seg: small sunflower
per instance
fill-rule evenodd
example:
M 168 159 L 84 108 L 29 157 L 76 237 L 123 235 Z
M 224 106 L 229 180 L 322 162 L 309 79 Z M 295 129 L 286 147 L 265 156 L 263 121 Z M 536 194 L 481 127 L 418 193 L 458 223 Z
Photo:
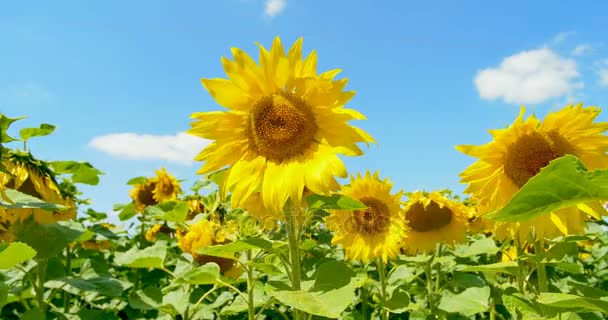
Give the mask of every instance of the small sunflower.
M 111 244 L 109 240 L 88 240 L 81 242 L 81 246 L 85 249 L 97 251 L 107 250 L 107 249 L 111 248 Z
M 173 230 L 171 228 L 164 224 L 155 224 L 147 230 L 145 234 L 145 239 L 150 242 L 152 242 L 156 241 L 156 240 L 158 233 L 163 233 L 167 235 L 171 234 Z
M 140 184 L 136 184 L 130 192 L 130 196 L 133 200 L 135 204 L 136 210 L 139 212 L 143 212 L 146 207 L 151 206 L 158 204 L 158 201 L 154 197 L 154 192 L 157 183 L 154 181 L 148 180 L 144 183 Z
M 159 203 L 173 200 L 177 199 L 177 195 L 181 192 L 181 187 L 179 183 L 175 177 L 166 172 L 166 170 L 164 167 L 160 170 L 156 170 L 156 177 L 151 180 L 155 182 L 155 186 L 153 190 L 153 196 L 155 200 Z
M 409 228 L 408 236 L 403 242 L 403 250 L 409 254 L 414 254 L 418 252 L 431 252 L 435 250 L 437 244 L 442 243 L 450 245 L 456 243 L 464 242 L 466 238 L 468 219 L 470 209 L 461 203 L 450 199 L 438 192 L 424 193 L 420 191 L 416 191 L 408 196 L 409 198 L 405 206 L 403 218 Z
M 233 225 L 223 227 L 218 223 L 204 219 L 203 219 L 191 226 L 187 232 L 181 231 L 177 233 L 178 237 L 178 245 L 182 251 L 189 253 L 198 264 L 203 264 L 213 262 L 218 264 L 222 273 L 226 276 L 237 278 L 242 271 L 237 261 L 230 259 L 212 256 L 198 254 L 197 251 L 202 248 L 209 246 L 228 243 L 236 239 L 236 233 L 237 231 Z
M 195 218 L 198 214 L 205 213 L 206 209 L 199 196 L 190 196 L 185 199 L 188 205 L 188 212 L 186 220 L 191 220 Z
M 549 114 L 542 122 L 533 115 L 524 120 L 524 106 L 512 125 L 504 129 L 490 131 L 494 140 L 487 144 L 479 146 L 464 145 L 456 147 L 458 151 L 480 159 L 461 173 L 462 182 L 469 184 L 465 191 L 479 202 L 485 213 L 502 208 L 527 181 L 553 160 L 567 154 L 576 155 L 590 170 L 608 168 L 608 136 L 603 134 L 608 128 L 608 123 L 593 123 L 601 110 L 595 107 L 584 107 L 579 104 L 568 106 L 559 111 Z M 584 205 L 585 211 L 578 210 L 581 206 L 562 209 L 523 222 L 507 224 L 509 230 L 503 237 L 515 236 L 524 241 L 535 238 L 553 238 L 560 235 L 583 232 L 587 212 L 597 217 L 606 213 L 605 209 L 598 203 L 589 203 Z M 505 223 L 496 223 L 497 227 L 505 229 Z
M 191 117 L 196 119 L 188 133 L 213 141 L 194 159 L 205 162 L 199 173 L 207 173 L 228 167 L 220 188 L 222 196 L 232 191 L 231 202 L 236 207 L 240 207 L 257 191 L 265 208 L 281 211 L 288 199 L 300 204 L 305 187 L 316 194 L 325 194 L 340 188 L 335 176 L 347 177 L 346 169 L 338 155 L 356 156 L 364 154 L 356 144 L 374 142 L 373 138 L 361 129 L 351 126 L 348 121 L 366 119 L 361 113 L 343 107 L 355 94 L 351 91 L 343 91 L 347 83 L 346 79 L 334 80 L 340 69 L 317 74 L 317 56 L 314 51 L 306 58 L 302 60 L 302 38 L 298 39 L 286 53 L 278 36 L 269 51 L 260 45 L 260 64 L 256 62 L 240 49 L 232 49 L 234 61 L 222 57 L 222 63 L 228 78 L 202 79 L 203 85 L 214 99 L 228 111 L 196 112 Z
M 380 180 L 377 172 L 372 175 L 369 171 L 364 175 L 352 176 L 350 185 L 342 187 L 342 194 L 358 200 L 369 208 L 353 211 L 333 210 L 326 219 L 327 227 L 333 232 L 332 245 L 340 244 L 345 250 L 345 259 L 359 260 L 366 262 L 379 257 L 385 262 L 399 253 L 400 242 L 406 235 L 406 227 L 401 218 L 402 212 L 401 201 L 402 191 L 391 195 L 392 184 L 388 179 Z

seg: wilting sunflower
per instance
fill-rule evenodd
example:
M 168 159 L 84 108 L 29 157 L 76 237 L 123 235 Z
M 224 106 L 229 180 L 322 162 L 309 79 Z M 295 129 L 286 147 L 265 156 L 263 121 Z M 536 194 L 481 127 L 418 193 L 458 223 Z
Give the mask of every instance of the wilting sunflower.
M 567 154 L 575 155 L 591 170 L 608 167 L 608 136 L 603 135 L 608 128 L 608 123 L 593 123 L 601 110 L 595 107 L 584 107 L 580 104 L 570 105 L 559 111 L 549 114 L 542 123 L 533 115 L 524 120 L 525 107 L 523 108 L 513 124 L 505 129 L 491 130 L 494 141 L 480 146 L 463 145 L 457 147 L 458 151 L 480 159 L 461 173 L 462 182 L 469 184 L 465 191 L 478 201 L 485 213 L 502 208 L 525 183 L 553 160 Z M 509 224 L 509 231 L 501 237 L 518 236 L 522 241 L 531 240 L 531 234 L 538 238 L 551 238 L 564 234 L 583 232 L 587 212 L 598 217 L 606 212 L 599 203 L 589 203 L 577 207 L 566 208 L 522 222 Z M 497 223 L 497 226 L 504 229 L 504 223 Z
M 215 222 L 203 219 L 190 226 L 188 232 L 177 232 L 178 238 L 178 246 L 185 252 L 191 254 L 195 261 L 201 265 L 206 263 L 213 262 L 218 264 L 222 273 L 226 276 L 236 278 L 242 273 L 242 269 L 236 260 L 212 256 L 203 255 L 196 252 L 200 249 L 209 246 L 228 243 L 236 239 L 236 235 L 238 231 L 235 225 L 229 224 L 224 227 Z
M 156 177 L 151 179 L 155 184 L 153 191 L 153 196 L 155 200 L 159 203 L 166 201 L 169 201 L 177 199 L 177 195 L 181 192 L 181 187 L 179 183 L 175 177 L 167 173 L 164 167 L 160 170 L 156 170 Z
M 340 188 L 335 176 L 346 177 L 347 171 L 338 155 L 357 156 L 362 154 L 362 150 L 357 146 L 358 142 L 374 142 L 373 138 L 361 129 L 351 126 L 348 121 L 366 119 L 360 113 L 343 107 L 355 94 L 351 91 L 343 91 L 347 83 L 347 79 L 333 80 L 341 70 L 331 70 L 317 75 L 317 56 L 314 51 L 306 58 L 302 60 L 302 39 L 298 39 L 286 54 L 278 36 L 269 51 L 260 45 L 260 63 L 258 64 L 242 50 L 233 48 L 234 61 L 222 57 L 222 64 L 229 79 L 202 79 L 202 83 L 215 100 L 229 111 L 202 112 L 193 114 L 192 118 L 196 119 L 188 133 L 213 141 L 194 159 L 205 162 L 199 173 L 208 173 L 228 166 L 220 188 L 222 196 L 232 191 L 231 201 L 235 207 L 239 207 L 254 193 L 258 191 L 265 207 L 280 211 L 290 197 L 294 203 L 300 203 L 305 187 L 314 193 L 323 194 Z
M 136 184 L 130 192 L 130 196 L 133 200 L 135 204 L 136 210 L 139 212 L 143 212 L 146 207 L 151 206 L 158 204 L 158 201 L 154 197 L 154 192 L 157 183 L 148 179 L 146 182 L 140 184 Z
M 73 219 L 76 215 L 76 206 L 75 201 L 61 191 L 53 173 L 44 162 L 37 160 L 29 153 L 11 152 L 6 154 L 2 162 L 9 173 L 0 172 L 0 184 L 7 188 L 11 188 L 44 201 L 65 206 L 68 209 L 59 211 L 51 211 L 39 209 L 10 209 L 0 207 L 0 216 L 2 221 L 0 229 L 6 229 L 18 220 L 22 221 L 33 215 L 35 222 L 42 224 L 47 224 L 59 221 Z
M 380 180 L 377 172 L 372 175 L 369 171 L 364 175 L 352 176 L 350 185 L 342 187 L 342 194 L 358 200 L 369 208 L 353 211 L 334 210 L 326 219 L 327 227 L 333 232 L 332 245 L 340 244 L 345 250 L 345 259 L 358 260 L 365 262 L 378 258 L 385 262 L 399 253 L 400 242 L 406 235 L 406 226 L 401 218 L 402 212 L 401 202 L 402 192 L 391 194 L 392 184 L 388 179 Z
M 405 206 L 403 218 L 410 230 L 408 232 L 408 237 L 404 239 L 402 245 L 405 252 L 409 254 L 414 254 L 418 252 L 433 252 L 438 244 L 452 244 L 462 242 L 466 240 L 466 236 L 469 211 L 472 210 L 459 202 L 450 199 L 438 192 L 425 193 L 420 191 L 416 191 L 408 196 L 409 198 Z

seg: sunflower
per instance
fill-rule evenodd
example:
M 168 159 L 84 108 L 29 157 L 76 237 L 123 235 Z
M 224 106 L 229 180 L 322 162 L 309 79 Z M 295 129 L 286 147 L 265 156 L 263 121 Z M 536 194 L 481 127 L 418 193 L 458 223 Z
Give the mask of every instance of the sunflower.
M 81 246 L 85 249 L 97 251 L 101 251 L 104 250 L 111 248 L 111 242 L 108 240 L 88 240 L 81 242 Z
M 145 182 L 140 184 L 136 184 L 130 192 L 130 196 L 133 200 L 135 204 L 136 210 L 139 212 L 143 212 L 146 207 L 151 206 L 158 204 L 158 201 L 154 197 L 154 191 L 156 187 L 157 182 L 156 182 L 149 179 Z
M 171 228 L 164 224 L 155 224 L 147 230 L 145 234 L 145 239 L 150 242 L 154 242 L 156 240 L 158 233 L 162 233 L 168 235 L 170 235 L 173 230 Z
M 328 228 L 334 232 L 331 244 L 339 244 L 345 248 L 345 259 L 358 260 L 366 262 L 379 257 L 385 262 L 399 253 L 400 242 L 406 235 L 406 228 L 401 218 L 402 210 L 401 203 L 402 191 L 391 195 L 392 184 L 388 179 L 380 180 L 377 171 L 372 175 L 369 171 L 364 175 L 351 176 L 351 184 L 343 187 L 342 194 L 358 200 L 367 206 L 366 209 L 351 211 L 333 210 L 325 220 Z
M 0 232 L 6 232 L 11 225 L 18 221 L 23 221 L 33 215 L 35 222 L 42 224 L 50 224 L 58 221 L 74 219 L 76 216 L 76 205 L 74 200 L 60 191 L 59 185 L 56 181 L 53 172 L 48 168 L 44 162 L 37 160 L 30 154 L 14 152 L 8 154 L 6 158 L 2 161 L 8 173 L 0 172 L 0 184 L 6 188 L 10 188 L 50 203 L 63 205 L 67 210 L 53 211 L 27 208 L 21 209 L 10 209 L 0 207 L 0 215 L 1 221 Z
M 196 196 L 191 196 L 185 199 L 188 205 L 188 212 L 186 220 L 191 220 L 195 218 L 198 214 L 205 213 L 206 209 L 204 205 L 201 201 L 200 197 Z
M 179 183 L 175 177 L 167 173 L 164 167 L 160 170 L 156 170 L 156 177 L 151 180 L 156 183 L 153 190 L 153 198 L 159 203 L 173 200 L 177 199 L 177 195 L 181 192 L 181 187 Z
M 527 181 L 553 160 L 567 154 L 576 155 L 589 170 L 608 168 L 608 137 L 603 134 L 608 128 L 608 123 L 593 123 L 601 110 L 595 107 L 584 107 L 579 104 L 567 106 L 561 110 L 547 115 L 542 123 L 533 115 L 524 120 L 524 106 L 512 126 L 502 129 L 489 131 L 495 140 L 487 144 L 479 146 L 464 145 L 456 147 L 458 151 L 480 159 L 461 173 L 462 182 L 468 184 L 465 192 L 471 194 L 479 203 L 485 212 L 501 209 Z M 605 213 L 605 209 L 598 203 L 587 203 L 579 206 L 557 210 L 551 213 L 522 222 L 508 224 L 508 230 L 500 237 L 507 238 L 513 236 L 525 241 L 535 237 L 539 239 L 546 238 L 553 238 L 560 235 L 583 232 L 587 212 L 597 217 Z M 505 223 L 496 223 L 499 228 L 505 229 Z
M 466 237 L 468 218 L 470 209 L 461 203 L 450 199 L 438 192 L 424 193 L 426 192 L 417 191 L 408 195 L 409 199 L 406 203 L 402 218 L 410 229 L 407 238 L 403 240 L 402 246 L 404 251 L 409 254 L 414 254 L 418 252 L 431 252 L 435 250 L 437 244 L 447 244 L 449 245 L 465 241 Z
M 366 119 L 360 113 L 343 107 L 355 94 L 351 91 L 342 91 L 347 83 L 347 79 L 333 80 L 341 70 L 331 70 L 317 75 L 317 56 L 314 51 L 302 60 L 302 38 L 298 39 L 285 55 L 280 38 L 276 36 L 270 52 L 260 45 L 260 61 L 259 65 L 241 49 L 232 48 L 234 61 L 222 57 L 222 64 L 229 79 L 202 79 L 203 85 L 217 102 L 229 110 L 194 113 L 191 118 L 196 119 L 188 133 L 213 141 L 194 160 L 206 162 L 197 173 L 207 173 L 229 166 L 220 187 L 222 197 L 232 191 L 232 204 L 239 208 L 253 193 L 258 192 L 265 208 L 281 211 L 288 199 L 300 204 L 305 186 L 314 193 L 323 194 L 340 188 L 335 176 L 347 177 L 346 169 L 338 155 L 357 156 L 364 154 L 356 143 L 362 142 L 369 143 L 375 141 L 366 132 L 347 123 L 351 120 Z
M 178 238 L 178 245 L 181 250 L 190 254 L 198 264 L 203 264 L 211 262 L 218 264 L 222 273 L 226 276 L 235 278 L 239 276 L 242 271 L 236 260 L 212 256 L 202 255 L 196 252 L 200 249 L 209 246 L 228 243 L 236 239 L 237 230 L 233 224 L 222 227 L 219 223 L 203 219 L 188 228 L 190 229 L 185 232 L 181 230 L 177 232 Z

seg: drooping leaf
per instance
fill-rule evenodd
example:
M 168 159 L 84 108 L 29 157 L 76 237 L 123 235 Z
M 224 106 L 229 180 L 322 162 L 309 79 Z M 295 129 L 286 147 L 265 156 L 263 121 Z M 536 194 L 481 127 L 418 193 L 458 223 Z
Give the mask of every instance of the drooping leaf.
M 469 288 L 458 294 L 454 294 L 445 290 L 438 308 L 450 313 L 459 313 L 469 317 L 488 310 L 489 305 L 490 287 L 484 287 L 480 288 L 475 287 Z
M 57 255 L 70 243 L 78 239 L 84 232 L 84 228 L 75 222 L 65 221 L 61 221 L 51 224 L 38 224 L 31 218 L 23 222 L 17 222 L 13 227 L 13 231 L 16 241 L 24 242 L 31 247 L 37 252 L 37 258 L 49 258 Z
M 24 128 L 20 130 L 20 135 L 22 140 L 25 141 L 29 140 L 31 137 L 44 136 L 48 135 L 52 133 L 53 133 L 56 128 L 54 125 L 44 123 L 39 126 L 39 128 Z
M 133 217 L 137 214 L 137 211 L 134 203 L 131 203 L 127 204 L 118 204 L 114 205 L 113 210 L 116 211 L 120 211 L 118 215 L 120 221 L 124 221 L 129 219 Z
M 54 161 L 50 163 L 53 168 L 55 173 L 60 174 L 66 174 L 71 175 L 71 179 L 73 183 L 81 183 L 91 185 L 97 185 L 99 182 L 99 176 L 104 173 L 95 168 L 88 162 L 64 161 Z
M 252 238 L 250 239 L 244 239 L 226 244 L 222 245 L 209 246 L 199 249 L 196 253 L 207 255 L 220 257 L 227 258 L 231 259 L 235 257 L 235 253 L 242 252 L 253 249 L 263 248 L 269 251 L 272 247 L 272 242 L 264 239 L 258 238 Z
M 581 203 L 598 200 L 608 200 L 608 170 L 602 170 L 588 171 L 579 159 L 572 155 L 566 155 L 551 162 L 525 184 L 501 210 L 487 215 L 488 218 L 500 221 L 524 221 L 562 208 L 574 206 Z
M 26 261 L 35 257 L 36 255 L 36 251 L 25 243 L 17 242 L 13 242 L 8 245 L 4 250 L 0 251 L 0 269 L 7 269 L 11 268 L 16 265 Z
M 19 209 L 23 208 L 40 209 L 51 211 L 62 211 L 68 208 L 64 206 L 59 204 L 50 203 L 29 195 L 16 190 L 15 189 L 5 189 L 6 194 L 12 203 L 7 202 L 0 196 L 0 207 L 3 207 L 11 209 Z
M 199 266 L 179 275 L 175 281 L 178 283 L 184 283 L 197 285 L 210 284 L 214 284 L 220 276 L 220 270 L 219 266 L 215 263 L 206 263 L 205 265 Z
M 566 311 L 593 312 L 598 311 L 608 315 L 608 301 L 604 300 L 583 297 L 571 294 L 561 293 L 557 293 L 541 292 L 537 302 L 557 309 Z
M 333 209 L 352 210 L 359 210 L 367 208 L 366 205 L 357 200 L 344 195 L 339 195 L 335 194 L 330 196 L 326 196 L 313 194 L 306 197 L 306 201 L 310 209 L 318 209 L 329 210 Z
M 26 118 L 27 117 L 10 118 L 1 113 L 0 114 L 0 143 L 6 143 L 14 141 L 16 141 L 16 139 L 9 136 L 6 132 L 12 123 L 18 120 Z
M 499 272 L 512 274 L 516 274 L 518 267 L 517 263 L 513 261 L 509 261 L 507 262 L 501 262 L 492 264 L 473 266 L 468 266 L 460 270 L 464 272 Z
M 222 169 L 214 172 L 208 175 L 207 178 L 208 179 L 217 185 L 220 186 L 228 169 L 226 168 L 227 169 Z
M 131 179 L 127 182 L 127 185 L 131 185 L 144 184 L 148 181 L 148 178 L 143 176 L 139 176 Z
M 485 237 L 481 239 L 469 244 L 458 246 L 454 252 L 455 255 L 459 257 L 470 257 L 478 255 L 485 254 L 493 255 L 497 253 L 499 249 L 496 245 L 494 240 Z
M 116 253 L 115 264 L 133 268 L 162 268 L 166 253 L 167 250 L 166 243 L 159 241 L 152 246 L 142 249 L 135 248 L 135 247 L 123 253 Z
M 169 221 L 181 223 L 185 221 L 188 213 L 189 208 L 187 203 L 183 201 L 167 201 L 154 206 L 147 207 L 145 210 L 145 214 L 153 219 Z
M 124 288 L 118 280 L 107 277 L 83 278 L 65 277 L 62 278 L 51 280 L 44 284 L 46 288 L 64 288 L 65 285 L 69 285 L 77 289 L 82 292 L 96 292 L 102 295 L 110 297 L 120 297 Z

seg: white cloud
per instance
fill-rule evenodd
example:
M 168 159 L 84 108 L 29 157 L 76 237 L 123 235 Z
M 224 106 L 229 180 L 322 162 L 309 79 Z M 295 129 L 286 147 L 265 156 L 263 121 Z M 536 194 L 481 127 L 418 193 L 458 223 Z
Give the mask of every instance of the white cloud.
M 287 4 L 287 0 L 266 0 L 265 5 L 265 14 L 269 17 L 273 17 L 281 13 L 285 9 Z
M 554 36 L 552 40 L 552 43 L 555 44 L 559 44 L 563 42 L 568 38 L 574 34 L 574 32 L 573 31 L 570 31 L 566 32 L 561 32 Z
M 587 44 L 579 44 L 581 45 L 577 45 L 573 50 L 571 54 L 574 56 L 581 56 L 589 53 L 593 51 L 593 47 L 591 45 Z
M 608 88 L 608 61 L 607 59 L 604 63 L 603 67 L 600 67 L 599 72 L 598 70 L 599 77 L 599 81 L 601 86 L 607 86 Z
M 537 104 L 555 98 L 571 95 L 575 89 L 582 88 L 583 83 L 578 81 L 579 75 L 575 61 L 560 56 L 548 48 L 542 48 L 533 50 L 521 52 L 503 59 L 499 66 L 482 70 L 477 73 L 474 81 L 481 98 L 491 100 L 501 99 L 508 103 L 523 104 Z
M 131 133 L 117 133 L 94 137 L 89 143 L 89 146 L 114 156 L 130 159 L 159 159 L 186 165 L 192 164 L 194 158 L 210 141 L 181 132 L 175 135 L 155 135 Z

